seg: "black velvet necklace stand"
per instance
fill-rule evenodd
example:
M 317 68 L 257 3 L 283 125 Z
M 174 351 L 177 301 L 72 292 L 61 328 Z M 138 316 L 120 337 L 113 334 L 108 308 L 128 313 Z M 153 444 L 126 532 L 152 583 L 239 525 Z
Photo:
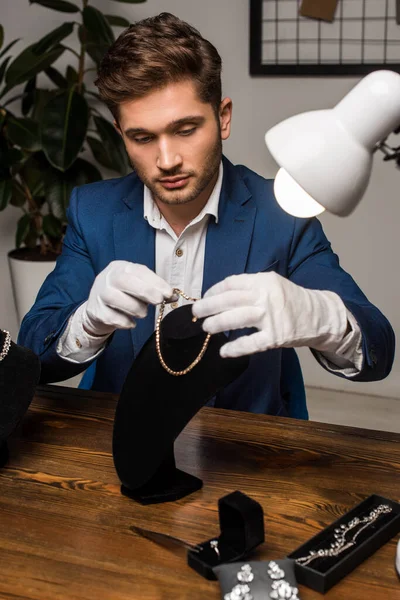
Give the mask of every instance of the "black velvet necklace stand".
M 200 362 L 187 375 L 177 376 L 169 374 L 161 365 L 157 355 L 155 332 L 144 346 L 134 362 L 124 384 L 116 409 L 113 438 L 113 454 L 115 467 L 122 484 L 121 489 L 122 493 L 143 504 L 157 503 L 176 500 L 202 488 L 202 480 L 176 468 L 173 445 L 176 438 L 193 416 L 220 390 L 237 378 L 248 367 L 248 358 L 222 359 L 218 352 L 227 339 L 223 333 L 212 336 L 205 354 Z M 201 327 L 201 320 L 193 323 L 190 304 L 171 311 L 161 322 L 161 350 L 166 364 L 174 371 L 182 370 L 189 366 L 199 353 L 206 336 Z
M 30 350 L 11 342 L 10 348 L 6 356 L 0 363 L 0 467 L 4 466 L 8 459 L 8 450 L 6 441 L 9 436 L 16 427 L 27 410 L 34 395 L 36 384 L 38 383 L 40 374 L 40 362 L 38 357 Z M 0 349 L 3 349 L 6 335 L 1 329 L 0 332 Z

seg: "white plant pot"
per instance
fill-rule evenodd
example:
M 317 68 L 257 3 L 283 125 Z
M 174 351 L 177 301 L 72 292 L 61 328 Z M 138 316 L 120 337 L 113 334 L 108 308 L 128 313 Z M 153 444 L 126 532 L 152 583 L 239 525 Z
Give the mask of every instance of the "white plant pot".
M 8 255 L 9 266 L 15 303 L 18 322 L 20 327 L 23 317 L 27 314 L 34 303 L 40 288 L 46 278 L 54 269 L 56 262 L 54 259 L 42 260 L 30 260 L 27 256 L 26 249 L 12 250 Z M 61 382 L 56 384 L 70 387 L 78 387 L 82 374 Z
M 18 323 L 20 325 L 24 316 L 30 309 L 34 303 L 38 292 L 47 275 L 54 269 L 56 263 L 54 259 L 38 261 L 15 257 L 19 251 L 13 251 L 8 254 L 9 265 Z

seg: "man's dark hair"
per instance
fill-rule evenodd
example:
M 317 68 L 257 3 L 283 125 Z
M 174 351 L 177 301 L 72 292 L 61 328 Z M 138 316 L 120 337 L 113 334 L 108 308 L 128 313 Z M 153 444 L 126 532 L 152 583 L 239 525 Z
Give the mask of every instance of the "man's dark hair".
M 101 97 L 118 121 L 118 106 L 126 101 L 142 97 L 155 90 L 160 89 L 169 84 L 187 80 L 191 80 L 195 83 L 200 100 L 205 103 L 211 103 L 217 113 L 222 98 L 221 85 L 221 59 L 217 50 L 209 41 L 205 40 L 195 28 L 171 14 L 164 12 L 157 16 L 145 19 L 133 24 L 122 33 L 103 57 L 95 83 L 98 88 Z

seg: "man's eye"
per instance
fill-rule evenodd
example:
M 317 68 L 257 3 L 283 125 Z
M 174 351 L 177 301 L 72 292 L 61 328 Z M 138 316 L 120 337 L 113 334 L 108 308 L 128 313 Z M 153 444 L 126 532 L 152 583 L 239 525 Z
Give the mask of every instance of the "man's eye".
M 185 136 L 189 136 L 190 135 L 196 131 L 196 127 L 193 127 L 189 129 L 185 129 L 178 131 L 179 135 Z
M 140 144 L 144 144 L 148 143 L 153 139 L 149 136 L 144 136 L 142 137 L 137 137 L 133 138 L 134 142 Z

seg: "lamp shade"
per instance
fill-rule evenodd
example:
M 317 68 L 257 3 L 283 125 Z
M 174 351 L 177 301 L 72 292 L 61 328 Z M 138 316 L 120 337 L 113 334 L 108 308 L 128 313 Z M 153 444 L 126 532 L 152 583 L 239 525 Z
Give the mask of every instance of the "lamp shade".
M 285 210 L 296 216 L 306 217 L 318 214 L 325 209 L 337 215 L 346 216 L 352 212 L 362 197 L 368 185 L 372 167 L 372 158 L 376 144 L 400 125 L 400 75 L 392 71 L 374 71 L 366 76 L 332 109 L 318 110 L 300 114 L 287 119 L 270 129 L 265 136 L 267 147 L 281 168 L 275 180 L 275 194 L 278 201 Z

